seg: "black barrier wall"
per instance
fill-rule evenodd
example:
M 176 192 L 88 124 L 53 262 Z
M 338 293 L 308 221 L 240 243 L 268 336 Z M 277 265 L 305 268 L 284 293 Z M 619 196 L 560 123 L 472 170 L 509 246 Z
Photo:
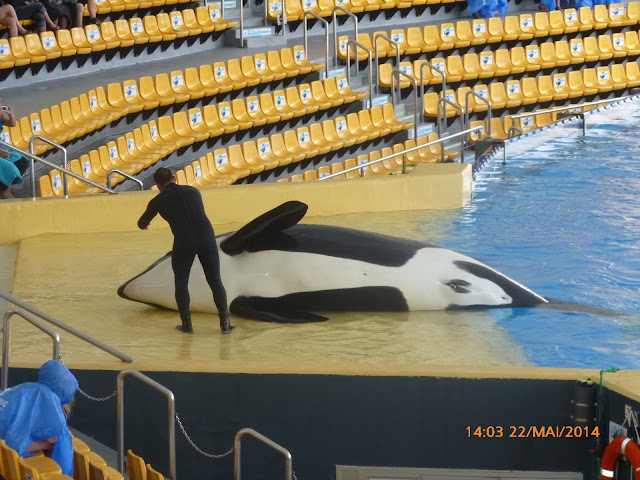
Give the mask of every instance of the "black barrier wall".
M 587 479 L 592 477 L 594 436 L 570 429 L 571 398 L 575 381 L 314 375 L 276 375 L 143 372 L 175 393 L 177 412 L 189 436 L 204 452 L 221 454 L 231 449 L 236 431 L 246 427 L 254 428 L 292 452 L 294 470 L 298 478 L 308 480 L 335 479 L 335 465 L 512 470 L 582 471 Z M 131 376 L 125 380 L 125 449 L 131 449 L 167 476 L 168 470 L 167 403 L 165 398 Z M 77 393 L 70 425 L 116 449 L 116 397 L 104 402 L 91 401 Z M 233 455 L 217 459 L 207 458 L 194 450 L 176 426 L 178 479 L 232 478 Z M 281 457 L 251 439 L 242 443 L 243 479 L 274 479 L 283 477 L 284 463 Z M 74 370 L 82 389 L 93 397 L 104 397 L 115 391 L 117 372 Z M 11 368 L 10 384 L 35 379 L 36 371 Z

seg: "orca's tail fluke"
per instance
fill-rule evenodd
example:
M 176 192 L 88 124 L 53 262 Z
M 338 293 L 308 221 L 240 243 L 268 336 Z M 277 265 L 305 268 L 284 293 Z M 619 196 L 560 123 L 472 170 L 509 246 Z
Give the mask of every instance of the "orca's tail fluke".
M 548 303 L 538 305 L 538 308 L 543 308 L 553 310 L 563 311 L 571 313 L 585 313 L 613 317 L 627 316 L 628 314 L 617 312 L 604 308 L 595 306 L 578 304 L 573 303 L 560 300 L 550 299 L 549 298 Z

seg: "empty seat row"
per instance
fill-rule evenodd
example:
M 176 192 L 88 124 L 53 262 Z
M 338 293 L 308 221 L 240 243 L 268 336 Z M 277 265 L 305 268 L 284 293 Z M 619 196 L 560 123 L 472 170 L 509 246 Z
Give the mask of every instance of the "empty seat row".
M 337 150 L 366 142 L 411 127 L 411 123 L 401 122 L 396 118 L 391 105 L 387 104 L 383 107 L 377 107 L 322 122 L 275 134 L 246 142 L 240 145 L 232 145 L 227 148 L 219 148 L 187 166 L 176 174 L 179 182 L 183 175 L 188 184 L 200 187 L 228 185 L 242 178 L 292 164 Z
M 630 31 L 625 33 L 606 34 L 567 41 L 563 40 L 536 45 L 476 53 L 468 53 L 462 56 L 456 55 L 431 59 L 430 63 L 445 73 L 447 82 L 456 82 L 531 72 L 563 66 L 640 55 L 640 42 L 637 32 Z M 400 62 L 400 70 L 418 80 L 423 76 L 425 84 L 442 84 L 442 76 L 427 66 L 425 60 L 417 60 L 413 62 Z M 379 64 L 379 83 L 381 87 L 391 88 L 392 84 L 392 71 L 394 67 L 391 63 Z M 410 88 L 412 84 L 403 77 L 400 80 L 400 88 Z
M 331 16 L 335 7 L 338 6 L 352 13 L 370 12 L 382 10 L 396 9 L 429 4 L 441 4 L 452 3 L 459 0 L 305 0 L 301 1 L 293 0 L 274 0 L 267 2 L 267 14 L 269 19 L 273 21 L 277 21 L 282 13 L 283 1 L 286 13 L 287 21 L 298 21 L 303 19 L 304 11 L 310 11 L 320 16 L 325 17 Z M 340 15 L 344 15 L 342 12 L 338 11 Z
M 0 39 L 0 68 L 4 69 L 31 64 L 40 63 L 53 59 L 132 46 L 136 44 L 147 44 L 165 41 L 172 41 L 179 38 L 232 28 L 239 22 L 228 22 L 223 19 L 216 4 L 208 7 L 198 7 L 195 11 L 191 9 L 145 16 L 141 18 L 121 19 L 114 22 L 102 22 L 99 26 L 94 24 L 51 32 L 45 32 L 6 39 Z
M 489 101 L 493 110 L 553 101 L 558 101 L 628 88 L 633 88 L 640 85 L 640 70 L 637 62 L 629 62 L 623 65 L 619 64 L 595 68 L 587 68 L 582 71 L 576 71 L 551 75 L 541 75 L 536 78 L 529 77 L 518 80 L 510 80 L 506 82 L 492 82 L 488 85 L 476 85 L 472 88 L 466 87 L 446 91 L 446 97 L 464 110 L 468 102 L 470 112 L 482 112 L 488 110 L 488 105 L 473 95 L 467 95 L 470 90 Z M 438 115 L 438 105 L 440 93 L 431 92 L 424 95 L 424 107 L 425 115 L 432 117 Z M 459 115 L 460 111 L 451 107 L 447 107 L 447 117 Z
M 537 115 L 515 119 L 508 115 L 503 118 L 496 116 L 491 118 L 491 138 L 502 140 L 515 136 L 537 129 L 546 127 L 557 121 L 557 113 L 549 112 L 551 113 L 542 113 Z M 486 120 L 471 121 L 468 127 L 482 126 L 483 128 L 470 133 L 469 138 L 470 143 L 474 143 L 479 140 L 485 138 L 488 134 L 488 126 L 489 122 L 487 118 Z
M 134 10 L 172 5 L 180 3 L 189 3 L 191 0 L 96 0 L 96 8 L 98 14 L 106 14 L 125 11 L 123 10 Z
M 320 88 L 326 85 L 331 85 L 323 91 L 327 101 L 322 103 L 315 99 L 325 100 L 318 94 L 315 98 L 310 88 L 309 92 L 310 96 L 303 101 L 297 87 L 290 87 L 286 90 L 268 94 L 225 102 L 215 105 L 208 105 L 201 109 L 193 108 L 185 112 L 178 112 L 172 116 L 164 116 L 141 126 L 110 142 L 70 162 L 70 168 L 87 178 L 101 184 L 106 184 L 107 172 L 115 167 L 131 174 L 138 173 L 180 148 L 226 133 L 230 134 L 256 126 L 317 111 L 320 107 L 329 108 L 332 104 L 329 95 L 336 86 L 332 101 L 347 103 L 355 101 L 359 96 L 344 85 L 344 89 L 336 90 L 342 79 L 330 78 L 316 84 Z M 90 191 L 85 184 L 81 183 L 73 191 Z M 53 181 L 53 190 L 62 185 L 59 178 Z
M 28 148 L 30 137 L 35 134 L 43 135 L 60 144 L 72 140 L 117 120 L 130 113 L 188 101 L 194 99 L 242 88 L 259 80 L 268 80 L 307 73 L 323 66 L 306 61 L 303 47 L 297 46 L 267 53 L 230 60 L 188 69 L 149 77 L 143 77 L 138 80 L 127 80 L 121 84 L 113 83 L 108 85 L 106 91 L 101 87 L 30 115 L 19 119 L 18 125 L 3 132 L 3 140 L 24 149 Z M 333 104 L 354 101 L 367 94 L 349 91 L 343 76 L 323 83 L 317 81 L 308 86 L 313 97 L 323 105 L 328 101 Z M 47 144 L 38 143 L 35 153 L 41 153 L 50 148 Z M 308 88 L 301 88 L 299 93 L 307 101 Z
M 332 178 L 338 179 L 367 177 L 374 175 L 384 175 L 400 173 L 403 167 L 403 155 L 405 159 L 405 168 L 408 172 L 413 165 L 420 163 L 435 163 L 441 161 L 441 144 L 435 144 L 404 154 L 400 153 L 406 150 L 438 139 L 437 133 L 432 133 L 427 136 L 419 137 L 418 141 L 408 140 L 402 144 L 397 144 L 392 147 L 385 147 L 381 150 L 359 155 L 355 158 L 348 159 L 343 162 L 336 162 L 329 165 L 321 166 L 314 170 L 310 170 L 294 175 L 289 179 L 283 179 L 278 182 L 289 182 L 304 181 L 321 179 L 333 174 L 339 174 L 344 171 L 373 162 L 392 155 L 398 153 L 395 157 L 372 164 L 360 169 L 350 171 Z M 445 150 L 445 161 L 459 155 L 456 151 Z
M 393 56 L 397 53 L 395 47 L 377 34 L 385 35 L 397 44 L 401 55 L 407 55 L 423 53 L 513 40 L 528 40 L 533 38 L 579 31 L 585 31 L 622 25 L 636 24 L 640 18 L 640 2 L 628 3 L 628 10 L 621 4 L 607 6 L 597 5 L 594 11 L 585 6 L 578 12 L 573 9 L 516 16 L 498 17 L 462 21 L 417 27 L 376 32 L 372 34 L 358 34 L 358 41 L 373 51 L 377 42 L 380 57 Z M 348 37 L 342 35 L 339 39 L 339 57 L 345 60 Z M 363 49 L 358 49 L 358 60 L 364 60 L 367 56 Z M 356 53 L 353 48 L 350 52 L 350 58 L 355 59 Z M 599 11 L 598 22 L 593 18 Z M 626 17 L 627 13 L 633 16 L 633 20 Z

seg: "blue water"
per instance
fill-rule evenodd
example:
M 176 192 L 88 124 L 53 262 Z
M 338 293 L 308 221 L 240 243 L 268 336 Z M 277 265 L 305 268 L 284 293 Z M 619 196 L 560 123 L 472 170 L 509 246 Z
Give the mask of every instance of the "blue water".
M 637 146 L 640 115 L 635 108 L 621 120 L 607 120 L 589 129 L 585 138 L 577 126 L 555 140 L 540 144 L 502 165 L 501 158 L 492 160 L 479 174 L 473 201 L 453 220 L 450 232 L 440 244 L 471 256 L 491 266 L 549 298 L 604 308 L 629 315 L 616 316 L 538 309 L 495 309 L 491 311 L 496 320 L 523 349 L 527 359 L 539 366 L 563 367 L 640 369 L 640 151 Z

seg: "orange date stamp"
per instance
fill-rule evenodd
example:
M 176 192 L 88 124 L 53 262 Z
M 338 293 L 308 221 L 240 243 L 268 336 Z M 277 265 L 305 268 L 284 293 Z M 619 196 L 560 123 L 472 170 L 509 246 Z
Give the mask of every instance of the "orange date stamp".
M 485 438 L 574 438 L 597 437 L 600 435 L 598 427 L 578 426 L 527 426 L 521 425 L 499 426 L 488 425 L 490 426 L 467 426 L 466 428 L 468 437 Z

